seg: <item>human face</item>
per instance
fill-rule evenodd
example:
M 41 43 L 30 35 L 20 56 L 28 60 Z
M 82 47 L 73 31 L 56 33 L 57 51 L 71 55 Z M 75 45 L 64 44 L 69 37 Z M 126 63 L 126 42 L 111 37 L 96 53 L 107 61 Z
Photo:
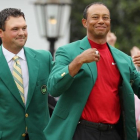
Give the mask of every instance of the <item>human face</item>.
M 26 42 L 28 33 L 27 32 L 27 26 L 25 20 L 22 16 L 18 17 L 10 17 L 6 20 L 5 25 L 5 31 L 4 31 L 0 29 L 0 36 L 2 40 L 3 45 L 6 49 L 15 54 L 16 54 L 22 49 Z
M 110 14 L 108 9 L 103 5 L 99 4 L 95 4 L 95 5 L 90 6 L 87 11 L 87 19 L 82 19 L 83 26 L 87 29 L 87 34 L 88 38 L 93 40 L 96 39 L 102 39 L 106 40 L 106 36 L 108 32 L 110 29 Z

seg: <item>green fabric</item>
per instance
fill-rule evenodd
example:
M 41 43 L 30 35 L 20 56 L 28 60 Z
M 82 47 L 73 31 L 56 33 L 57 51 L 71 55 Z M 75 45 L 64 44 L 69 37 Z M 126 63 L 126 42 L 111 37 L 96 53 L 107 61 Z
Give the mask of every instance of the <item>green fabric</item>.
M 48 93 L 47 91 L 44 95 L 41 91 L 41 87 L 44 85 L 47 85 L 47 82 L 49 74 L 51 70 L 51 66 L 52 58 L 50 53 L 46 51 L 36 51 L 29 48 L 24 47 L 25 53 L 26 58 L 28 67 L 29 77 L 28 98 L 27 96 L 26 108 L 24 105 L 17 88 L 12 75 L 5 58 L 2 52 L 2 47 L 0 47 L 0 66 L 1 64 L 0 73 L 0 140 L 25 140 L 25 137 L 22 137 L 22 134 L 25 133 L 25 127 L 27 126 L 30 139 L 31 140 L 45 140 L 45 138 L 43 132 L 44 127 L 48 124 L 49 118 L 48 103 L 47 105 L 48 99 Z M 28 117 L 24 117 L 26 113 L 28 113 Z
M 52 117 L 44 131 L 45 136 L 47 140 L 72 140 L 74 133 L 82 112 L 92 88 L 97 78 L 97 72 L 96 63 L 94 62 L 83 64 L 77 75 L 75 77 L 71 77 L 69 73 L 68 66 L 69 64 L 74 58 L 85 50 L 91 48 L 89 43 L 87 37 L 86 37 L 81 40 L 74 42 L 59 48 L 56 53 L 55 64 L 49 77 L 48 83 L 48 87 L 49 93 L 53 96 L 61 96 L 54 110 Z M 126 140 L 137 140 L 136 127 L 135 121 L 134 98 L 134 93 L 132 87 L 131 89 L 130 80 L 134 80 L 133 85 L 136 85 L 134 91 L 139 91 L 140 87 L 140 77 L 135 68 L 130 57 L 117 49 L 113 47 L 109 46 L 111 52 L 120 72 L 122 76 L 122 86 L 123 94 L 122 92 L 124 111 L 124 116 L 125 120 L 124 124 L 125 128 L 125 134 Z M 140 98 L 140 93 L 136 92 Z M 62 77 L 63 72 L 66 74 Z

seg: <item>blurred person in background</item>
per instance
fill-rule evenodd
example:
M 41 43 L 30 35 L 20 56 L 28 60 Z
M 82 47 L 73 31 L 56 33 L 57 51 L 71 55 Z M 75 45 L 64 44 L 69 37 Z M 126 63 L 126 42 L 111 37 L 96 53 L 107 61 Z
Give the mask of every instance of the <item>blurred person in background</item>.
M 137 70 L 140 71 L 140 50 L 137 46 L 133 46 L 131 50 L 130 51 L 131 56 L 133 60 L 133 62 Z
M 116 44 L 117 39 L 116 35 L 112 32 L 109 31 L 107 35 L 107 41 L 111 46 L 115 47 L 115 42 Z
M 136 122 L 137 132 L 138 140 L 140 140 L 140 100 L 135 94 L 135 112 Z

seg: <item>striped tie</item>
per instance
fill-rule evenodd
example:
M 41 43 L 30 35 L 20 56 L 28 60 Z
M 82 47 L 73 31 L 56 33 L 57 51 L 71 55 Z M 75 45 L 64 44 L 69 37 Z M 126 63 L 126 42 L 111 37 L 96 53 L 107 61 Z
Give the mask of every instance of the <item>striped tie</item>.
M 13 73 L 12 73 L 16 84 L 20 93 L 22 99 L 24 104 L 25 104 L 24 91 L 23 85 L 23 81 L 21 67 L 18 56 L 14 56 L 13 59 L 15 62 L 13 68 Z

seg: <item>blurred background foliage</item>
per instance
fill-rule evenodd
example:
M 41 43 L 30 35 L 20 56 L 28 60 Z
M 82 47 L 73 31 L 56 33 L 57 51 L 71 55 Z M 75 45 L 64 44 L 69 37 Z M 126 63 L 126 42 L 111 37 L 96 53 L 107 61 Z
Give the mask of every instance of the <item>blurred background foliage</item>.
M 109 9 L 111 14 L 111 32 L 114 32 L 117 37 L 117 41 L 115 45 L 115 47 L 116 47 L 129 55 L 130 55 L 130 49 L 134 46 L 136 46 L 140 48 L 140 6 L 140 0 L 98 0 L 98 1 L 99 2 L 103 2 Z M 71 23 L 71 27 L 70 42 L 78 40 L 83 38 L 86 34 L 86 30 L 83 26 L 81 20 L 83 17 L 83 12 L 85 7 L 89 4 L 93 2 L 97 2 L 94 0 L 73 0 L 72 3 Z

